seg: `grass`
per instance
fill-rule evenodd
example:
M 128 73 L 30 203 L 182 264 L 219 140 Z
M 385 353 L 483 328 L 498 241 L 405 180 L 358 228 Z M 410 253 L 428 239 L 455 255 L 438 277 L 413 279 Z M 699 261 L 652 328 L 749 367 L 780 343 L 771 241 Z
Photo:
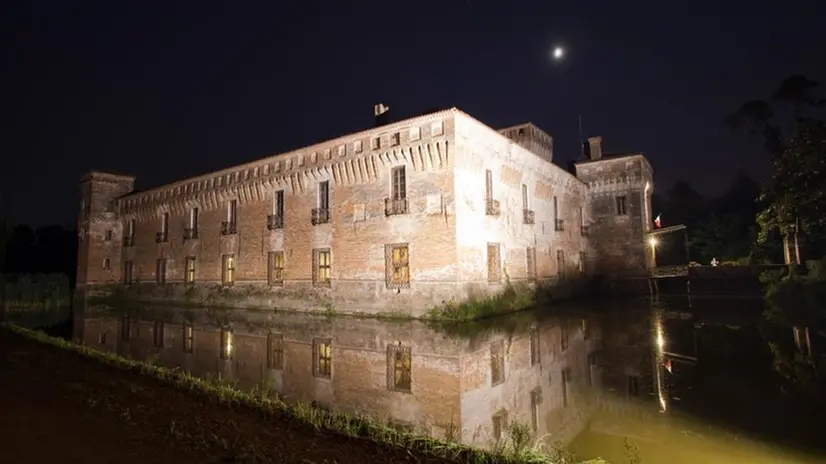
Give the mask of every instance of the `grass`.
M 518 311 L 530 308 L 536 304 L 534 292 L 526 288 L 517 288 L 507 281 L 505 290 L 500 293 L 478 299 L 473 299 L 463 302 L 450 301 L 441 306 L 433 308 L 427 312 L 425 319 L 437 322 L 467 322 Z
M 573 463 L 568 455 L 563 460 L 545 453 L 539 444 L 531 444 L 531 434 L 524 424 L 512 423 L 506 428 L 507 436 L 490 451 L 474 448 L 449 440 L 442 440 L 403 431 L 388 424 L 379 423 L 367 417 L 315 408 L 307 404 L 289 405 L 272 395 L 265 388 L 254 392 L 246 392 L 221 379 L 204 379 L 193 376 L 179 369 L 170 369 L 147 362 L 125 358 L 112 353 L 98 351 L 85 346 L 10 324 L 3 324 L 2 327 L 34 341 L 72 352 L 112 367 L 136 373 L 174 387 L 183 392 L 203 395 L 219 405 L 230 406 L 243 406 L 262 413 L 271 418 L 280 417 L 297 420 L 318 430 L 332 431 L 346 436 L 368 439 L 380 444 L 398 447 L 457 462 L 477 463 L 550 464 L 563 464 Z M 603 461 L 589 461 L 594 464 Z

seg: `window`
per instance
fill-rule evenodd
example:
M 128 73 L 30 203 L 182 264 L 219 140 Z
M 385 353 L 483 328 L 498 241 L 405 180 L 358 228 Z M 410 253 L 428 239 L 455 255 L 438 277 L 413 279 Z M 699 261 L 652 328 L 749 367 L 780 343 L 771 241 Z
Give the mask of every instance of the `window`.
M 183 344 L 183 351 L 186 353 L 192 353 L 194 349 L 194 328 L 192 324 L 185 324 L 183 327 L 183 338 L 182 336 Z
M 283 370 L 283 335 L 281 334 L 269 333 L 267 340 L 267 365 L 269 369 L 278 370 Z
M 167 258 L 161 258 L 156 261 L 156 284 L 166 284 L 167 262 Z
M 190 256 L 186 258 L 185 265 L 185 284 L 192 284 L 195 282 L 195 278 L 196 264 L 195 257 Z
M 161 222 L 161 229 L 160 231 L 163 236 L 166 237 L 168 233 L 169 219 L 169 213 L 165 211 L 162 215 Z
M 319 183 L 318 198 L 318 208 L 328 210 L 329 208 L 329 196 L 330 192 L 329 187 L 329 181 L 323 181 Z
M 273 199 L 273 214 L 282 218 L 283 218 L 284 214 L 284 190 L 279 190 L 274 192 Z
M 526 275 L 527 279 L 531 282 L 536 281 L 537 275 L 536 251 L 535 247 L 528 247 L 526 250 Z
M 153 343 L 155 347 L 163 348 L 164 344 L 164 321 L 155 321 L 153 331 Z
M 222 328 L 220 335 L 220 353 L 221 359 L 228 360 L 226 359 L 231 359 L 233 347 L 233 335 L 232 331 L 228 328 Z
M 493 179 L 491 170 L 486 170 L 485 198 L 489 201 L 493 199 Z
M 627 377 L 627 391 L 630 396 L 639 396 L 639 377 L 635 375 L 631 375 Z
M 434 136 L 438 136 L 443 134 L 443 125 L 442 121 L 440 121 L 432 123 L 431 128 L 431 135 Z
M 501 279 L 501 271 L 502 265 L 500 255 L 500 245 L 497 243 L 487 243 L 487 265 L 488 283 L 499 283 Z
M 493 428 L 493 436 L 494 440 L 501 440 L 505 431 L 507 427 L 507 411 L 501 410 L 495 414 L 492 418 Z
M 316 377 L 327 378 L 331 378 L 331 366 L 332 362 L 331 341 L 330 339 L 317 339 L 313 341 L 313 354 L 314 374 Z
M 104 240 L 107 241 L 111 241 L 113 237 L 113 233 L 112 230 L 108 229 L 105 232 L 105 236 Z
M 528 210 L 529 209 L 528 198 L 528 190 L 527 185 L 523 184 L 522 183 L 521 189 L 522 187 L 522 205 L 524 210 Z
M 563 407 L 566 407 L 568 404 L 568 393 L 569 393 L 568 389 L 568 385 L 572 380 L 571 368 L 566 368 L 561 371 L 562 390 L 563 396 Z
M 566 274 L 565 269 L 565 259 L 564 250 L 557 250 L 557 273 L 560 278 L 564 278 Z
M 235 260 L 233 254 L 228 254 L 222 256 L 222 285 L 227 286 L 234 284 L 235 270 Z
M 404 347 L 400 345 L 388 345 L 387 350 L 388 376 L 388 389 L 400 391 L 410 392 L 412 387 L 411 366 L 412 356 L 410 347 Z
M 405 166 L 397 166 L 392 169 L 391 174 L 391 196 L 393 200 L 400 200 L 406 198 L 406 175 Z
M 269 285 L 283 285 L 284 263 L 284 255 L 282 251 L 272 251 L 268 253 L 268 281 Z
M 410 283 L 409 264 L 409 251 L 408 244 L 391 244 L 385 246 L 386 272 L 386 285 L 388 289 L 408 288 Z
M 505 369 L 504 346 L 503 342 L 499 341 L 492 344 L 490 348 L 491 378 L 491 383 L 493 387 L 505 381 Z
M 361 153 L 363 149 L 363 142 L 360 140 L 358 140 L 353 143 L 354 153 Z
M 400 133 L 395 133 L 391 135 L 391 146 L 396 146 L 400 144 Z
M 539 332 L 538 328 L 533 328 L 530 333 L 530 345 L 531 365 L 533 366 L 539 364 L 541 358 Z
M 560 329 L 560 343 L 561 349 L 563 352 L 567 350 L 569 346 L 569 336 L 568 329 L 564 324 Z
M 329 248 L 325 248 L 321 249 L 313 249 L 313 284 L 316 286 L 330 286 L 331 280 L 331 253 Z
M 134 266 L 133 265 L 133 261 L 129 260 L 125 260 L 123 266 L 123 280 L 126 285 L 129 285 L 133 283 L 134 276 L 133 275 Z
M 409 139 L 412 141 L 420 140 L 421 136 L 421 128 L 419 127 L 415 127 L 410 129 L 409 134 Z
M 538 428 L 539 417 L 540 413 L 539 408 L 542 402 L 542 392 L 541 387 L 537 387 L 530 392 L 531 415 L 532 423 L 532 427 L 535 432 Z
M 616 214 L 619 215 L 628 215 L 627 208 L 627 198 L 625 195 L 615 196 Z
M 104 258 L 103 260 L 103 264 L 102 266 L 104 270 L 109 270 L 111 269 L 111 265 L 110 258 Z
M 233 225 L 237 224 L 237 199 L 232 199 L 227 204 L 227 222 Z
M 190 227 L 193 231 L 197 231 L 199 228 L 199 208 L 195 207 L 190 210 Z
M 376 150 L 381 148 L 381 138 L 379 137 L 375 137 L 371 139 L 371 149 Z

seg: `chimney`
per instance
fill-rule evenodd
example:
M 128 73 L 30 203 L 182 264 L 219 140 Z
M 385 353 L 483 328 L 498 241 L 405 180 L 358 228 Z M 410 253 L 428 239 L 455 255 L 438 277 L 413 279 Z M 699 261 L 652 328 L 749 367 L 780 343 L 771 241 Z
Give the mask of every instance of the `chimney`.
M 590 160 L 600 160 L 602 157 L 602 150 L 601 146 L 602 138 L 601 136 L 596 136 L 594 137 L 589 137 L 587 140 L 588 144 L 586 147 L 586 154 Z
M 387 113 L 390 108 L 382 103 L 377 103 L 374 107 L 375 127 L 379 127 L 385 125 L 389 123 L 389 117 Z

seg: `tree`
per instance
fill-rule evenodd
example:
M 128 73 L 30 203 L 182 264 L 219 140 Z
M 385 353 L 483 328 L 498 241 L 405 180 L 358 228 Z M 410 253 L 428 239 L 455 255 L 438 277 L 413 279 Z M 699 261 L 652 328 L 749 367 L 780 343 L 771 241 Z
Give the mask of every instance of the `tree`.
M 773 231 L 783 236 L 787 257 L 796 254 L 790 251 L 791 243 L 797 248 L 797 238 L 799 233 L 807 234 L 810 238 L 821 238 L 826 230 L 826 221 L 821 218 L 826 194 L 824 162 L 826 155 L 826 130 L 823 122 L 813 116 L 817 110 L 826 106 L 826 100 L 818 98 L 812 94 L 819 84 L 801 75 L 793 75 L 784 80 L 769 100 L 754 100 L 743 105 L 728 118 L 729 125 L 736 128 L 747 127 L 751 133 L 757 133 L 763 136 L 767 148 L 772 156 L 772 177 L 763 188 L 759 198 L 762 208 L 757 217 L 759 228 L 758 241 L 764 244 Z M 777 110 L 784 106 L 792 109 L 791 129 L 784 131 L 784 120 Z

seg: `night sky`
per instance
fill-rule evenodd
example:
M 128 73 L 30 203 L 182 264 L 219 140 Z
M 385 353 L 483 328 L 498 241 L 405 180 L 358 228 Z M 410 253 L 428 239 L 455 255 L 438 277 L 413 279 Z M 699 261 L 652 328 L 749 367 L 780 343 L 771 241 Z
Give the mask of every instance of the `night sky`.
M 37 225 L 74 222 L 77 205 L 77 181 L 89 169 L 136 175 L 141 189 L 291 150 L 371 126 L 373 104 L 384 101 L 398 119 L 433 108 L 457 107 L 496 128 L 532 120 L 555 138 L 555 158 L 560 164 L 579 155 L 577 113 L 582 114 L 585 135 L 602 135 L 605 152 L 642 151 L 651 159 L 660 193 L 682 176 L 704 194 L 722 193 L 732 176 L 741 169 L 761 179 L 766 176 L 768 159 L 759 141 L 733 133 L 723 124 L 726 115 L 748 99 L 768 97 L 785 76 L 800 73 L 826 84 L 826 0 L 766 1 L 623 2 L 610 0 L 577 2 L 449 0 L 433 2 L 356 1 L 348 2 L 242 2 L 58 1 L 20 0 L 3 7 L 0 29 L 2 36 L 2 148 L 4 164 L 0 174 L 0 192 L 11 200 L 14 220 Z M 554 44 L 564 45 L 569 55 L 561 66 L 548 58 Z

